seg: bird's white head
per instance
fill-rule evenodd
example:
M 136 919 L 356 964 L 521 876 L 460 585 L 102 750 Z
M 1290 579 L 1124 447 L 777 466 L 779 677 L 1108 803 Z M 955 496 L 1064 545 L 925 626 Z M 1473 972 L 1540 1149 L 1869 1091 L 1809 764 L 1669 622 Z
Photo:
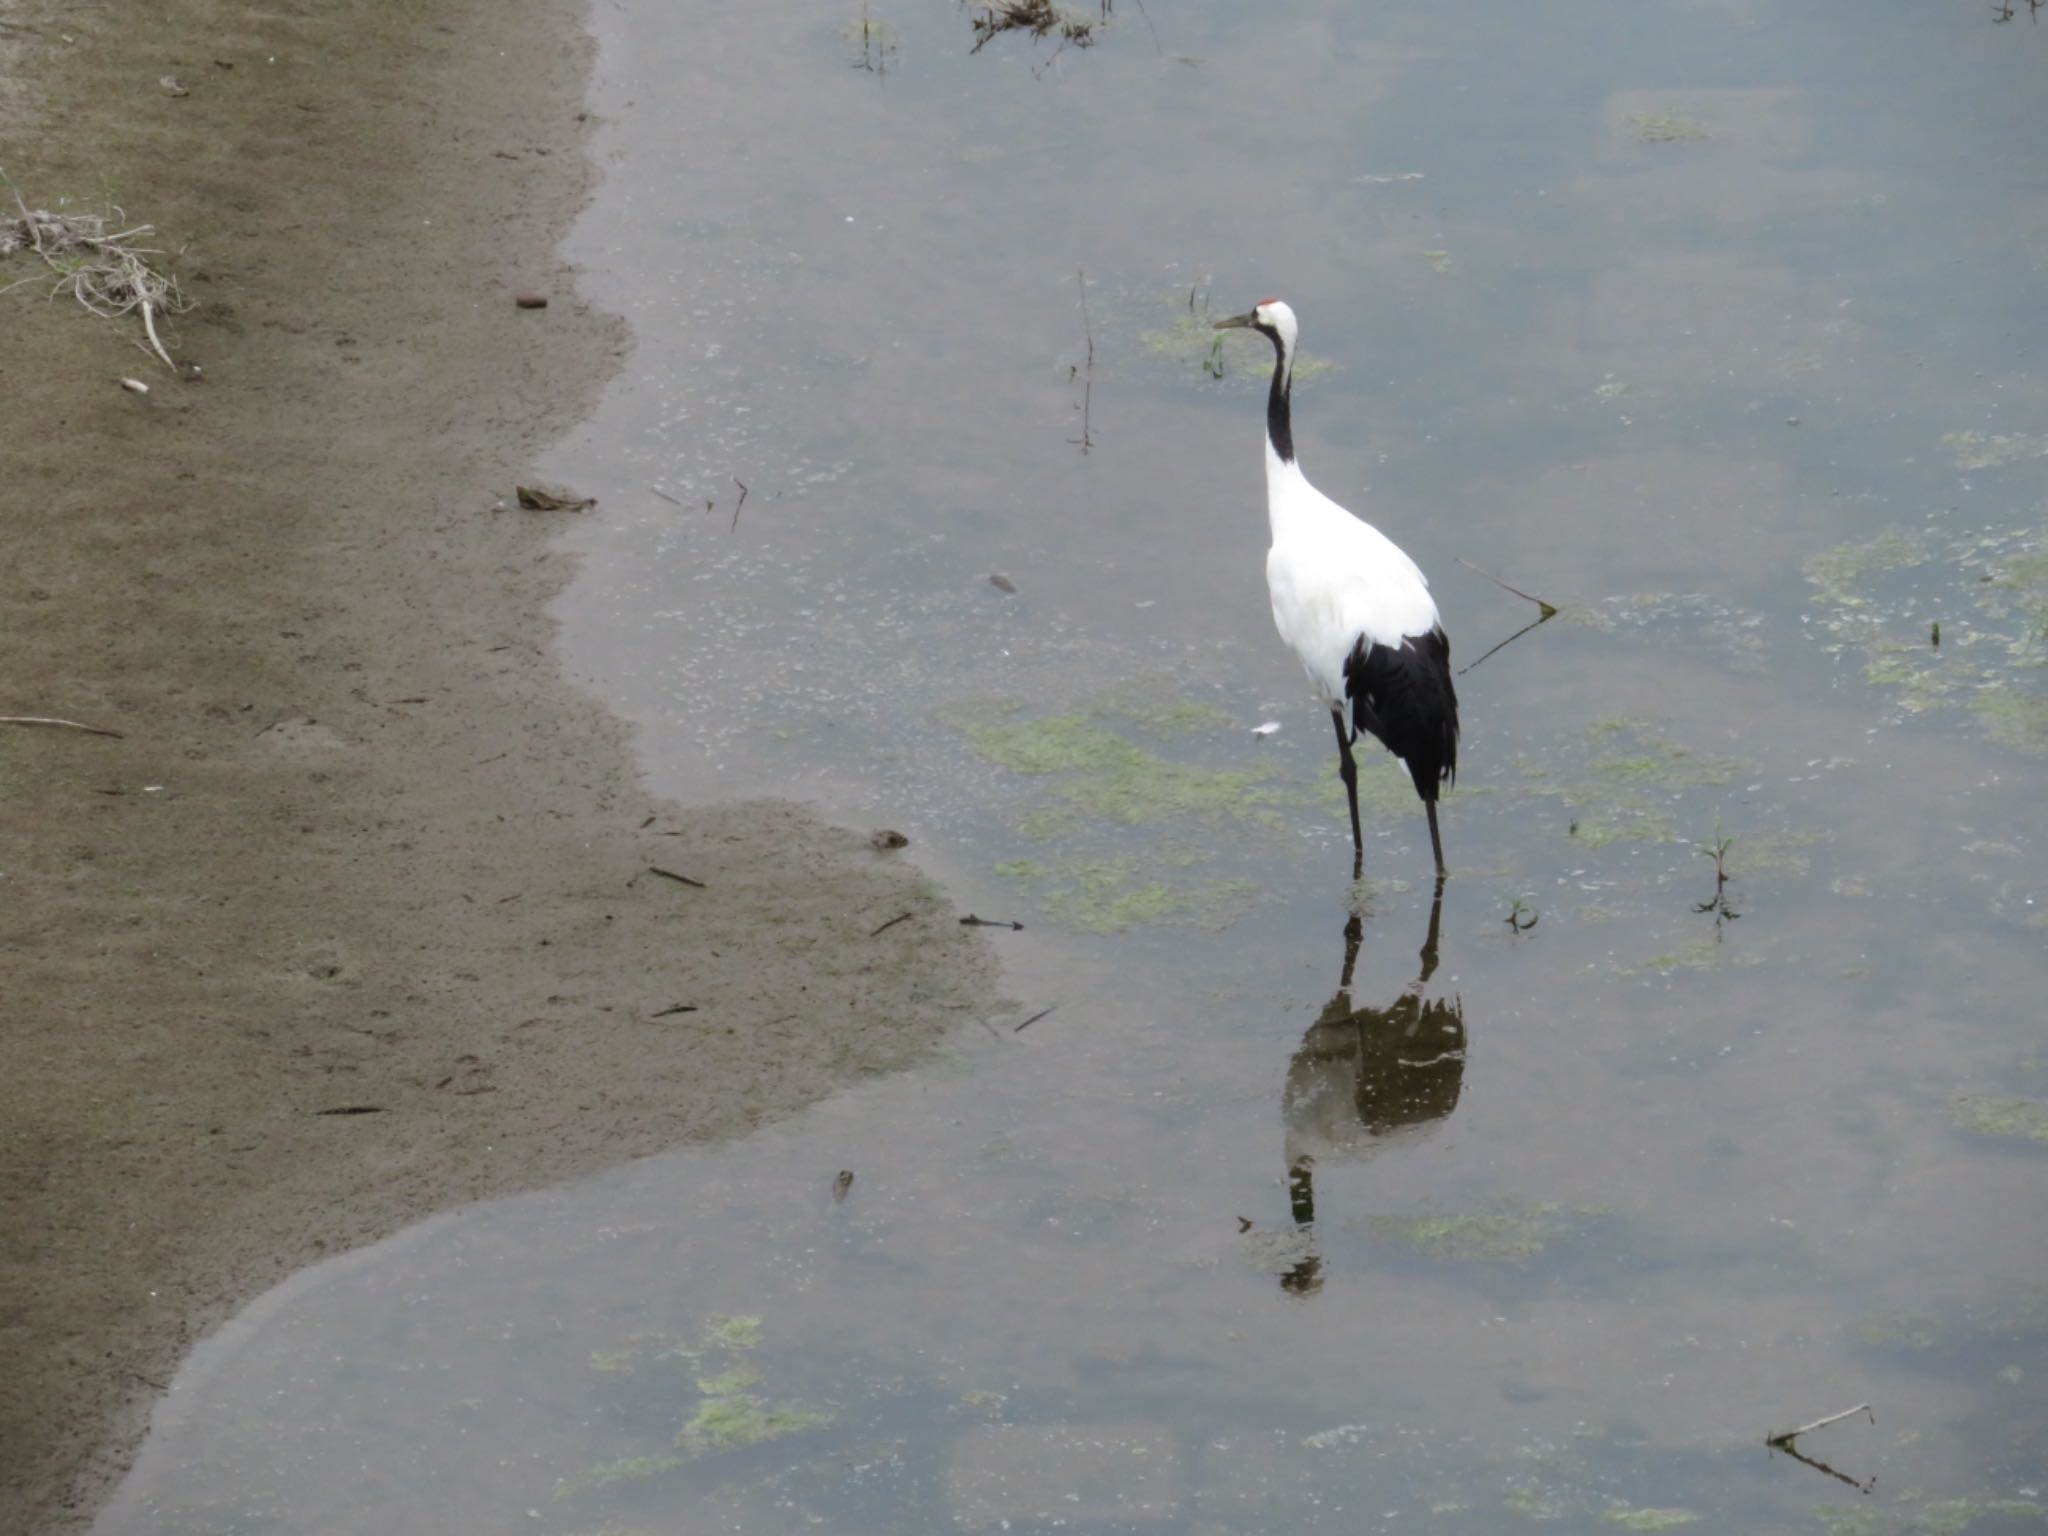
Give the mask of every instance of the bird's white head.
M 1278 299 L 1266 299 L 1245 313 L 1216 322 L 1214 329 L 1249 328 L 1257 330 L 1272 339 L 1282 354 L 1287 355 L 1293 352 L 1298 334 L 1296 315 L 1288 304 Z

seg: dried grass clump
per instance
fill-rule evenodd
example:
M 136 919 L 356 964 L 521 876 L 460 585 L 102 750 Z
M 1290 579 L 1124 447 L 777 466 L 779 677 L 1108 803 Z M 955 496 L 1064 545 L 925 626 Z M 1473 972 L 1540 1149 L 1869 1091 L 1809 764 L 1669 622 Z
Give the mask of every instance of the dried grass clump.
M 1051 0 L 995 0 L 972 18 L 975 41 L 972 51 L 976 53 L 994 38 L 1007 32 L 1024 31 L 1036 40 L 1057 32 L 1063 43 L 1071 43 L 1078 47 L 1090 47 L 1099 19 L 1063 10 Z
M 68 291 L 90 313 L 109 319 L 140 311 L 151 351 L 169 368 L 175 367 L 157 332 L 156 315 L 183 313 L 192 307 L 174 278 L 151 263 L 164 252 L 134 242 L 155 232 L 145 223 L 108 232 L 109 218 L 93 214 L 57 214 L 41 209 L 31 210 L 16 190 L 17 216 L 0 215 L 0 258 L 21 250 L 32 250 L 56 276 L 50 297 Z M 120 209 L 114 208 L 112 223 L 125 220 Z M 37 279 L 29 278 L 6 286 L 12 288 Z M 0 172 L 0 184 L 12 186 Z

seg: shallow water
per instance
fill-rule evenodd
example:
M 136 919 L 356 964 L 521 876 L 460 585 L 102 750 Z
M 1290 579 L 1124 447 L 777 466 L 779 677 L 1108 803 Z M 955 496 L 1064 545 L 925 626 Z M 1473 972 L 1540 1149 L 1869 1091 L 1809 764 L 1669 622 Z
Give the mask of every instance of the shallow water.
M 656 788 L 679 796 L 792 793 L 853 824 L 900 827 L 965 910 L 1001 915 L 1012 1006 L 965 1030 L 948 1055 L 727 1147 L 671 1153 L 571 1187 L 456 1213 L 294 1279 L 193 1355 L 103 1530 L 1503 1530 L 1537 1519 L 1638 1528 L 2020 1529 L 2048 1514 L 2048 1096 L 2039 815 L 2048 742 L 2048 395 L 2038 143 L 2048 31 L 1964 9 L 1841 16 L 1764 3 L 1563 10 L 1294 4 L 1119 8 L 1090 49 L 1005 36 L 974 55 L 968 12 L 869 10 L 830 15 L 748 6 L 601 10 L 604 192 L 571 244 L 596 298 L 633 319 L 639 347 L 596 419 L 547 467 L 603 504 L 576 537 L 587 571 L 561 607 L 571 662 L 637 722 Z M 1264 612 L 1258 347 L 1203 325 L 1272 292 L 1296 303 L 1313 360 L 1296 393 L 1296 440 L 1310 476 L 1390 531 L 1431 573 L 1462 663 L 1534 616 L 1461 556 L 1562 610 L 1460 680 L 1467 727 L 1433 967 L 1426 830 L 1397 768 L 1370 765 L 1366 883 L 1353 889 L 1328 733 Z M 1800 1442 L 1848 1482 L 1763 1449 L 1762 1436 L 1866 1400 L 1876 1408 Z

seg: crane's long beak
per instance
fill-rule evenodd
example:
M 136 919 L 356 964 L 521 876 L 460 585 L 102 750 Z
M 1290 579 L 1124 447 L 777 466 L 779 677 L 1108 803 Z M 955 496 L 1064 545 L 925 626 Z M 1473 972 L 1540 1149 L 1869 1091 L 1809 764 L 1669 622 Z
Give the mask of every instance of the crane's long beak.
M 1255 311 L 1248 312 L 1215 322 L 1213 329 L 1218 330 L 1230 328 L 1249 328 L 1255 326 Z

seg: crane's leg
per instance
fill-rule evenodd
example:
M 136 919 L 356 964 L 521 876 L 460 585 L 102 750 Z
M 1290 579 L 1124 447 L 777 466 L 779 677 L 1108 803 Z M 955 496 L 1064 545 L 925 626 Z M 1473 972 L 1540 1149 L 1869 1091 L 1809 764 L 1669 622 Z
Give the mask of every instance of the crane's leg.
M 1444 883 L 1444 877 L 1440 874 L 1436 882 L 1432 906 L 1425 941 L 1419 953 L 1421 968 L 1414 990 L 1419 993 L 1432 977 L 1437 966 L 1439 956 L 1441 911 Z
M 1298 1226 L 1311 1226 L 1315 1223 L 1313 1184 L 1313 1159 L 1305 1155 L 1290 1167 L 1288 1181 L 1292 1216 Z
M 1437 805 L 1433 799 L 1425 803 L 1436 868 L 1438 892 L 1440 897 L 1442 884 L 1447 875 L 1438 824 Z
M 1343 713 L 1340 708 L 1332 708 L 1332 715 L 1340 750 L 1340 776 L 1346 788 L 1357 864 L 1362 864 L 1362 837 L 1356 792 L 1357 770 Z
M 1314 1212 L 1313 1179 L 1313 1159 L 1305 1155 L 1289 1169 L 1290 1204 L 1297 1225 L 1313 1244 Z M 1321 1259 L 1311 1246 L 1302 1258 L 1279 1278 L 1282 1289 L 1291 1295 L 1312 1295 L 1322 1290 Z

